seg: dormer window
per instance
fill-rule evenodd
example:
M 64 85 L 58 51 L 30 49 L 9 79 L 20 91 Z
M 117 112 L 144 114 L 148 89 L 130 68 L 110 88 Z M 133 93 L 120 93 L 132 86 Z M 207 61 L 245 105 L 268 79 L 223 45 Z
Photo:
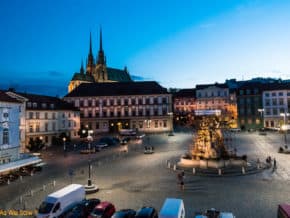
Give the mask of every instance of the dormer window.
M 50 108 L 53 109 L 54 109 L 54 104 L 50 104 Z
M 33 104 L 33 108 L 36 108 L 37 107 L 37 103 L 34 102 Z
M 47 104 L 46 106 L 46 103 L 42 103 L 42 108 L 46 108 Z
M 27 102 L 27 107 L 31 108 L 29 107 L 31 107 L 31 102 Z

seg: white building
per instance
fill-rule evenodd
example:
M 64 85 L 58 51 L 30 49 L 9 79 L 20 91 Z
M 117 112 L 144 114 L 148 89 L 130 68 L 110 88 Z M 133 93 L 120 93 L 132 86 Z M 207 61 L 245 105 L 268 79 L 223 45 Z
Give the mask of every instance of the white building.
M 162 87 L 156 82 L 120 82 L 116 83 L 90 83 L 82 84 L 64 97 L 64 100 L 73 104 L 80 109 L 81 117 L 81 129 L 87 128 L 92 130 L 96 133 L 107 132 L 117 132 L 121 129 L 136 129 L 143 132 L 165 132 L 172 131 L 172 103 L 171 94 L 168 93 L 166 89 Z
M 21 135 L 21 140 L 24 151 L 26 146 L 27 146 L 31 140 L 40 139 L 44 144 L 49 146 L 53 143 L 53 139 L 59 137 L 61 133 L 73 139 L 79 138 L 78 132 L 80 128 L 80 115 L 79 110 L 66 102 L 58 98 L 49 96 L 31 94 L 14 92 L 7 92 L 10 96 L 16 98 L 22 102 L 23 115 L 21 117 L 21 124 L 20 128 L 24 130 Z
M 20 147 L 19 142 L 20 135 L 19 128 L 19 120 L 21 108 L 21 102 L 17 101 L 16 99 L 12 98 L 2 91 L 0 91 L 0 165 L 3 164 L 15 161 L 15 160 L 19 159 L 19 151 Z
M 269 84 L 269 87 L 265 88 L 262 95 L 263 101 L 263 114 L 260 115 L 263 116 L 264 120 L 264 126 L 268 128 L 280 128 L 284 123 L 284 118 L 286 124 L 289 124 L 289 120 L 287 115 L 290 111 L 290 85 L 286 83 L 280 83 L 276 84 Z M 283 116 L 286 115 L 285 117 Z

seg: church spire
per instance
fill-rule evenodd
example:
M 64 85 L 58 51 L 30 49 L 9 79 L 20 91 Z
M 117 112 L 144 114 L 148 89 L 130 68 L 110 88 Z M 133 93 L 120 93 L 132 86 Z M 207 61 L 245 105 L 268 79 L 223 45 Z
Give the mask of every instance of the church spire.
M 90 40 L 89 51 L 89 55 L 92 55 L 92 42 L 91 31 L 90 34 Z
M 105 65 L 106 63 L 103 49 L 102 42 L 102 30 L 100 27 L 100 45 L 98 55 L 98 60 L 97 64 Z
M 94 61 L 94 59 L 92 51 L 92 42 L 91 31 L 90 33 L 90 38 L 89 51 L 87 64 L 86 69 L 87 67 L 87 72 L 90 74 L 92 74 L 93 69 L 95 64 Z
M 103 51 L 102 44 L 102 28 L 100 28 L 100 51 Z
M 81 64 L 80 73 L 83 74 L 84 74 L 83 60 L 82 59 Z

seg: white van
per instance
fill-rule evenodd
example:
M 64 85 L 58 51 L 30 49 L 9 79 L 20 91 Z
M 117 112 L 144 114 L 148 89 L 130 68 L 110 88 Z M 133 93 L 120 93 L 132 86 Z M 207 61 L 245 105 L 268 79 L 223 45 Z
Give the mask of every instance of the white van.
M 232 213 L 228 212 L 221 212 L 219 216 L 219 218 L 235 218 L 235 217 Z
M 159 214 L 159 218 L 185 218 L 185 211 L 184 204 L 182 199 L 168 198 L 167 198 L 164 203 Z
M 79 202 L 85 199 L 85 190 L 83 185 L 75 184 L 71 184 L 53 193 L 48 195 L 42 203 L 39 208 L 37 218 L 53 218 L 59 216 L 67 207 L 76 202 Z

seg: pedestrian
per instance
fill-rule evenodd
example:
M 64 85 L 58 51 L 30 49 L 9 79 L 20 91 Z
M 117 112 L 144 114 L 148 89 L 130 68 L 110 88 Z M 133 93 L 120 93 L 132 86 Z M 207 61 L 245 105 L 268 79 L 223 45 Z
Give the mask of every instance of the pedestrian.
M 183 169 L 181 173 L 182 179 L 186 178 L 185 177 L 185 173 Z
M 273 171 L 277 169 L 276 160 L 274 157 L 273 162 Z
M 180 190 L 183 191 L 184 191 L 184 183 L 183 178 L 180 183 Z

